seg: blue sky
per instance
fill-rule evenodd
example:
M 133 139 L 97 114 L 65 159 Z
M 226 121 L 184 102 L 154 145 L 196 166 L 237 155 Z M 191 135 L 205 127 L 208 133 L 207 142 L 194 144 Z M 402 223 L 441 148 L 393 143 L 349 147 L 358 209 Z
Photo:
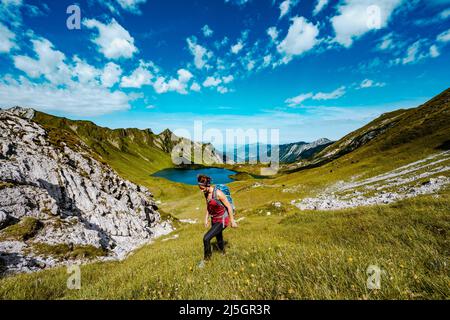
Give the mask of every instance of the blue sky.
M 0 106 L 22 105 L 73 119 L 87 119 L 111 128 L 127 127 L 150 128 L 156 133 L 168 128 L 193 130 L 194 120 L 202 120 L 204 128 L 280 129 L 280 142 L 311 141 L 323 137 L 336 140 L 385 112 L 401 108 L 415 107 L 449 87 L 450 0 L 299 0 L 107 0 L 75 1 L 81 11 L 81 30 L 71 30 L 66 27 L 67 8 L 75 2 L 62 0 L 54 1 L 0 0 Z

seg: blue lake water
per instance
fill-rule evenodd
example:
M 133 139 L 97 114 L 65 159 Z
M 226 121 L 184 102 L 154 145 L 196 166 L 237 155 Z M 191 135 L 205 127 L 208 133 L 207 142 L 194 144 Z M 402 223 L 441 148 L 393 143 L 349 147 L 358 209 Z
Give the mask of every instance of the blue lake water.
M 210 176 L 213 184 L 226 184 L 235 181 L 228 176 L 237 173 L 230 170 L 218 168 L 191 169 L 184 169 L 170 168 L 156 172 L 152 176 L 165 178 L 172 181 L 192 185 L 197 185 L 197 174 L 204 174 Z

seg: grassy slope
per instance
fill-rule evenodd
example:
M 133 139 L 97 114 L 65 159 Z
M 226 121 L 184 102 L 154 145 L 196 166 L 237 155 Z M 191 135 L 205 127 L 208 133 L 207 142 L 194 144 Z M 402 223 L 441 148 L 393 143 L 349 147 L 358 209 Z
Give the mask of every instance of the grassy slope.
M 195 267 L 201 258 L 203 226 L 197 225 L 186 225 L 177 231 L 179 239 L 164 241 L 159 240 L 138 250 L 125 261 L 90 264 L 81 267 L 82 287 L 78 292 L 66 288 L 67 275 L 65 267 L 32 274 L 24 274 L 0 280 L 0 298 L 43 299 L 207 299 L 381 299 L 450 298 L 450 286 L 448 274 L 449 254 L 448 231 L 450 227 L 448 212 L 450 196 L 448 191 L 438 198 L 424 197 L 400 202 L 395 205 L 333 212 L 304 212 L 293 215 L 263 217 L 254 216 L 241 222 L 240 230 L 226 230 L 227 256 L 214 254 L 211 262 L 202 271 Z M 377 265 L 385 272 L 381 279 L 381 291 L 366 290 L 366 270 L 369 265 Z

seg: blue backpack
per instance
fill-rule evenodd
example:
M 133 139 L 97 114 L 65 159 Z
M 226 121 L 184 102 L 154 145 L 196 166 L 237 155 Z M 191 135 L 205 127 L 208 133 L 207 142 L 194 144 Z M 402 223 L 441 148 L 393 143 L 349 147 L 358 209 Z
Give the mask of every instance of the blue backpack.
M 216 184 L 213 193 L 213 199 L 218 200 L 217 196 L 216 191 L 219 190 L 223 192 L 227 198 L 233 209 L 234 212 L 235 208 L 232 197 L 231 198 L 231 193 L 228 187 L 229 186 L 227 186 L 223 184 Z M 223 219 L 224 219 L 229 215 L 228 211 L 221 201 L 220 200 L 217 202 L 221 203 L 221 205 L 225 207 L 225 215 L 224 213 Z

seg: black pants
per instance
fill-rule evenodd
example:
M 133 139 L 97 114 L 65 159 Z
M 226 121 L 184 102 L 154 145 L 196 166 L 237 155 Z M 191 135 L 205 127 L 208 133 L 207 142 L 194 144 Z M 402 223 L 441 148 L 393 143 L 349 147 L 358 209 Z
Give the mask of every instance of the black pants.
M 222 222 L 215 222 L 217 223 L 213 223 L 209 231 L 205 234 L 203 239 L 204 247 L 204 258 L 208 260 L 211 256 L 212 254 L 211 245 L 210 241 L 211 243 L 212 238 L 216 237 L 218 246 L 220 250 L 224 251 L 224 244 L 223 235 L 222 231 L 225 229 Z

